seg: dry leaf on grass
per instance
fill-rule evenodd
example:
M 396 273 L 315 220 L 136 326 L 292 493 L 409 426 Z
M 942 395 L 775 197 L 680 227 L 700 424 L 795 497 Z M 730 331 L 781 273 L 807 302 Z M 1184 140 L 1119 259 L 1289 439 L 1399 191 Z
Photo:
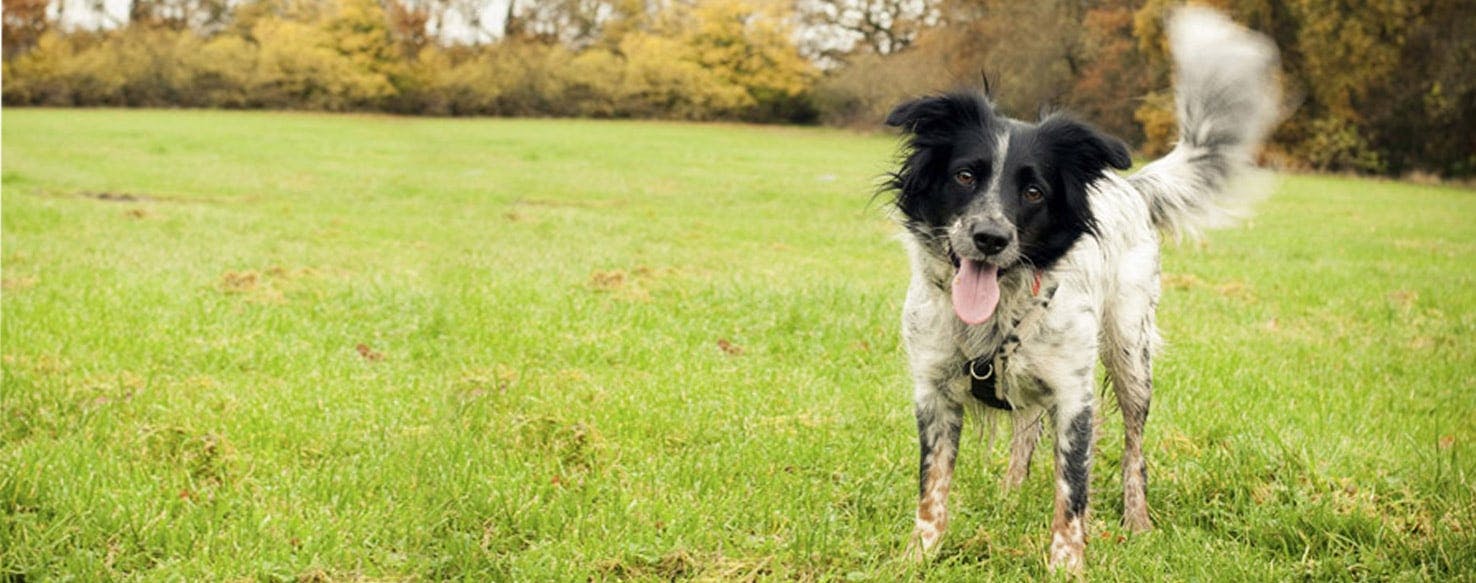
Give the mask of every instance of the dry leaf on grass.
M 383 353 L 371 349 L 366 343 L 358 343 L 355 348 L 359 355 L 366 360 L 373 362 L 381 360 L 384 358 Z
M 725 353 L 729 355 L 740 355 L 743 353 L 743 349 L 739 346 L 725 339 L 717 339 L 717 346 Z

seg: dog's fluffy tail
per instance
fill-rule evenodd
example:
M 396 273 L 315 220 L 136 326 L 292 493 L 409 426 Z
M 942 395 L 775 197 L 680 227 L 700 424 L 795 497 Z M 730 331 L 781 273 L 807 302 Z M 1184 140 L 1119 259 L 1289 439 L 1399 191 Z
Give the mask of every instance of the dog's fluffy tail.
M 1269 191 L 1269 180 L 1249 180 L 1255 150 L 1280 118 L 1280 94 L 1276 79 L 1279 63 L 1278 52 L 1269 38 L 1239 26 L 1220 13 L 1204 8 L 1187 7 L 1176 10 L 1168 22 L 1168 36 L 1176 70 L 1175 99 L 1180 128 L 1178 142 L 1171 152 L 1128 178 L 1147 198 L 1155 226 L 1176 236 L 1195 235 L 1202 229 L 1229 224 Z

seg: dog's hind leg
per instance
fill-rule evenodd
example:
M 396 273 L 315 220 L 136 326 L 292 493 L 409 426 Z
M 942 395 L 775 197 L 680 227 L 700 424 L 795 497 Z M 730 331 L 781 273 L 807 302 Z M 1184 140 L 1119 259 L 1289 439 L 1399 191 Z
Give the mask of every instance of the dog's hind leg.
M 947 524 L 947 499 L 953 477 L 954 465 L 959 444 L 963 410 L 961 406 L 937 393 L 923 393 L 916 398 L 916 414 L 919 433 L 920 453 L 919 476 L 919 500 L 916 513 L 915 529 L 909 544 L 908 555 L 915 559 L 921 559 L 934 549 L 943 534 Z
M 1122 461 L 1124 499 L 1123 526 L 1130 531 L 1141 532 L 1152 528 L 1146 496 L 1147 480 L 1147 466 L 1143 451 L 1143 437 L 1152 395 L 1152 357 L 1159 339 L 1153 319 L 1157 293 L 1142 295 L 1139 308 L 1134 310 L 1118 305 L 1116 316 L 1130 316 L 1123 320 L 1114 320 L 1123 323 L 1109 330 L 1109 341 L 1104 344 L 1104 358 L 1108 376 L 1124 419 L 1124 451 Z
M 1043 417 L 1043 410 L 1039 408 L 1018 409 L 1011 414 L 1012 430 L 1009 464 L 1003 479 L 1003 488 L 1008 491 L 1021 486 L 1028 477 L 1031 463 L 1035 449 L 1042 433 Z
M 1124 499 L 1123 524 L 1126 529 L 1136 532 L 1146 531 L 1152 528 L 1146 497 L 1147 477 L 1147 467 L 1142 448 L 1143 436 L 1150 405 L 1152 390 L 1151 361 L 1153 353 L 1146 342 L 1139 346 L 1122 348 L 1121 361 L 1107 367 L 1116 397 L 1124 419 L 1124 450 L 1122 460 Z

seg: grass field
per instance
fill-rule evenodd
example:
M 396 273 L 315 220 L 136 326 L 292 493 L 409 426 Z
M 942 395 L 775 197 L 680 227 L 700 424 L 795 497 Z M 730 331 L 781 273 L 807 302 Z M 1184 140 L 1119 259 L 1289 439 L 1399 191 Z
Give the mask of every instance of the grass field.
M 0 579 L 275 580 L 893 579 L 980 580 L 1043 576 L 1051 503 L 1047 447 L 1024 490 L 1006 495 L 997 488 L 1006 453 L 967 433 L 942 554 L 921 568 L 898 559 L 912 524 L 917 445 L 896 321 L 908 272 L 893 229 L 869 194 L 895 149 L 891 138 L 817 129 L 579 121 L 450 120 L 254 113 L 9 109 L 3 123 L 3 414 L 0 418 Z M 1094 478 L 1088 571 L 1101 580 L 1468 579 L 1476 568 L 1476 191 L 1344 178 L 1289 176 L 1251 224 L 1167 251 L 1161 321 L 1169 346 L 1161 360 L 1147 448 L 1155 532 L 1131 537 L 1120 530 L 1120 419 L 1103 424 Z

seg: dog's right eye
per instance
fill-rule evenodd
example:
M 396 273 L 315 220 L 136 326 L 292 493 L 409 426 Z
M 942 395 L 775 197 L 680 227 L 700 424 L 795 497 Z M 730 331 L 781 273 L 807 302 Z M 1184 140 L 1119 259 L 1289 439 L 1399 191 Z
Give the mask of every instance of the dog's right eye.
M 964 186 L 972 186 L 975 182 L 975 176 L 972 171 L 965 169 L 957 172 L 954 176 L 955 181 Z

